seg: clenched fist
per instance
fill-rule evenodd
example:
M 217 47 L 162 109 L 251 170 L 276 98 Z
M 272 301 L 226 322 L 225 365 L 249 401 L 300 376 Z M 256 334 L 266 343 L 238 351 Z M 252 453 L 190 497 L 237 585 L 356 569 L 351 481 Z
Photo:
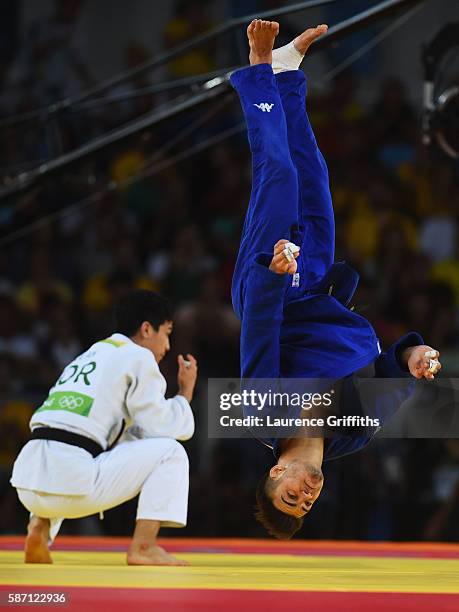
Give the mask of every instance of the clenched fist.
M 418 379 L 425 378 L 431 381 L 441 368 L 441 364 L 438 359 L 439 359 L 440 353 L 431 347 L 426 345 L 418 345 L 420 346 L 410 347 L 404 350 L 402 357 L 404 362 L 413 376 Z
M 285 246 L 290 241 L 283 239 L 277 242 L 274 247 L 274 254 L 268 269 L 277 274 L 295 274 L 297 270 L 297 264 L 296 259 L 299 255 L 299 251 L 292 253 L 294 259 L 289 259 L 284 252 Z
M 189 402 L 191 402 L 197 377 L 197 372 L 198 368 L 196 359 L 191 354 L 186 354 L 186 361 L 182 355 L 178 355 L 178 374 L 177 378 L 179 390 L 179 394 L 184 396 Z

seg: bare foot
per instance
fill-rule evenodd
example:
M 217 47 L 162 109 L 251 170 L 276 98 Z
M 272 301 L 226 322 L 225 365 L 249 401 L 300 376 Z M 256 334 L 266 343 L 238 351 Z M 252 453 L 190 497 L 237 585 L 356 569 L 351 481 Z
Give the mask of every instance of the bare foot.
M 50 527 L 49 520 L 33 516 L 32 517 L 28 525 L 28 533 L 25 544 L 25 563 L 44 563 L 51 564 L 52 560 L 48 546 L 49 529 Z
M 308 49 L 313 42 L 328 31 L 328 25 L 322 24 L 314 28 L 310 28 L 306 30 L 301 34 L 294 40 L 294 45 L 297 50 L 301 55 L 305 55 Z
M 250 47 L 249 61 L 251 65 L 266 63 L 271 65 L 272 61 L 272 51 L 275 39 L 279 32 L 279 24 L 276 22 L 265 21 L 258 19 L 254 19 L 249 25 L 247 29 L 247 34 Z
M 143 545 L 138 548 L 129 550 L 127 556 L 127 565 L 147 565 L 170 566 L 184 566 L 188 565 L 188 562 L 183 560 L 178 559 L 168 553 L 160 546 Z

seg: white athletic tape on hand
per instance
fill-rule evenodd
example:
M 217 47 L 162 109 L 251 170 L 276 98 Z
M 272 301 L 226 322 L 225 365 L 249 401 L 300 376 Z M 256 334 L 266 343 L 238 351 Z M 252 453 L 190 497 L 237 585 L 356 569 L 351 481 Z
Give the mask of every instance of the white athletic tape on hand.
M 294 254 L 300 251 L 300 247 L 291 242 L 289 242 L 285 244 L 285 248 L 287 248 L 292 252 L 290 253 Z
M 295 259 L 294 254 L 298 253 L 300 251 L 300 247 L 291 242 L 287 242 L 284 246 L 283 253 L 288 262 L 290 262 L 294 260 Z
M 289 248 L 285 247 L 283 250 L 283 253 L 288 262 L 292 262 L 294 259 L 294 258 L 293 254 Z
M 185 366 L 187 369 L 191 367 L 191 362 L 187 360 L 185 360 L 183 361 Z
M 428 372 L 433 374 L 437 374 L 440 364 L 437 358 L 437 351 L 433 350 L 430 351 L 426 351 L 425 353 L 425 357 L 430 359 L 429 360 L 429 365 Z

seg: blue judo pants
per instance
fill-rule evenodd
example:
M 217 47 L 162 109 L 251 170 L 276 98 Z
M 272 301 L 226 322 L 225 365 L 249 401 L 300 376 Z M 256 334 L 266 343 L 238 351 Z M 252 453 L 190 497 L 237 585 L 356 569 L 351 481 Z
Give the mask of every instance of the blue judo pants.
M 252 191 L 243 229 L 238 256 L 233 277 L 232 290 L 233 306 L 238 316 L 242 318 L 244 298 L 244 281 L 248 267 L 259 253 L 273 253 L 274 244 L 281 239 L 288 239 L 302 248 L 298 259 L 299 287 L 288 287 L 284 300 L 286 304 L 301 297 L 322 279 L 334 261 L 335 225 L 326 163 L 317 145 L 306 111 L 306 81 L 303 71 L 289 71 L 274 75 L 270 65 L 262 64 L 239 70 L 232 75 L 231 82 L 239 95 L 247 124 L 248 135 L 252 156 Z

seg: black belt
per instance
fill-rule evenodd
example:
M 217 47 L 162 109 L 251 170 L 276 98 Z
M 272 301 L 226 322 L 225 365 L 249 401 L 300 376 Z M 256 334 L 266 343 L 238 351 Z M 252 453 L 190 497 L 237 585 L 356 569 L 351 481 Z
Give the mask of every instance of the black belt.
M 41 427 L 33 429 L 31 436 L 31 439 L 41 439 L 57 441 L 82 448 L 88 452 L 94 457 L 96 457 L 104 451 L 101 445 L 88 437 L 60 429 L 48 427 Z

